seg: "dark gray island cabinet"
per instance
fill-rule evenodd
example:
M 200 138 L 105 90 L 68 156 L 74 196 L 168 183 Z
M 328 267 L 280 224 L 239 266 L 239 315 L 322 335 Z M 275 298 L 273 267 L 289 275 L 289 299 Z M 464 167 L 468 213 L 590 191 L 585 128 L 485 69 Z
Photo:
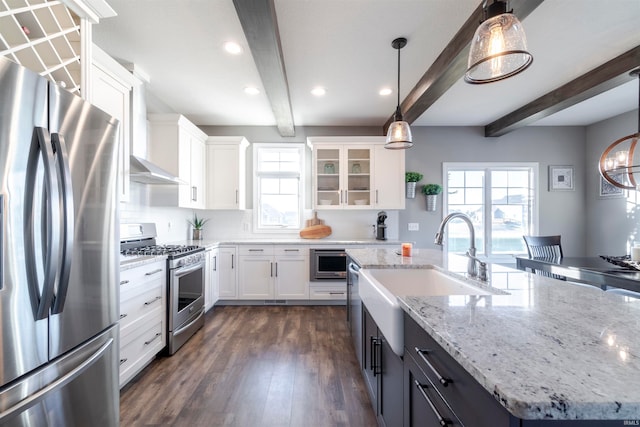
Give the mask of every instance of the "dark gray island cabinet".
M 403 425 L 403 360 L 394 353 L 364 305 L 362 305 L 362 324 L 364 345 L 362 347 L 362 370 L 368 392 L 380 426 L 395 427 Z
M 523 420 L 513 416 L 501 405 L 497 399 L 483 387 L 420 326 L 405 312 L 404 317 L 404 341 L 405 345 L 404 362 L 404 427 L 446 426 L 497 427 L 599 427 L 637 425 L 635 420 Z

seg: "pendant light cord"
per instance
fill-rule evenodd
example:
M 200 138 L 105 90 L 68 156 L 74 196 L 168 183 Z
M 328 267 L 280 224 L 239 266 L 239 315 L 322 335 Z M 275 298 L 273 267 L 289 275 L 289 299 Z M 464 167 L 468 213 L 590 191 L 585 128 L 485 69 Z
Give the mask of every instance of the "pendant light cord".
M 640 68 L 635 70 L 632 73 L 636 74 L 638 77 L 638 133 L 640 133 Z
M 399 110 L 400 102 L 400 53 L 401 47 L 400 47 L 396 50 L 398 50 L 398 66 L 397 85 L 397 104 Z

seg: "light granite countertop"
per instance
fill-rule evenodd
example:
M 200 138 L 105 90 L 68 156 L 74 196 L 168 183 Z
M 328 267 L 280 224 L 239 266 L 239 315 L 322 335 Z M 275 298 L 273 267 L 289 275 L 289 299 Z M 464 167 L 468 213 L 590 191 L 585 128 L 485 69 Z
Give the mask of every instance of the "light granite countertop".
M 120 260 L 120 271 L 123 271 L 131 269 L 155 262 L 161 260 L 166 260 L 166 256 L 162 255 L 130 256 L 125 256 L 121 255 Z
M 342 246 L 346 247 L 351 246 L 392 245 L 400 246 L 400 242 L 396 240 L 377 240 L 373 239 L 355 240 L 310 239 L 294 238 L 236 238 L 232 239 L 223 239 L 215 240 L 211 239 L 195 240 L 187 240 L 171 242 L 169 244 L 199 245 L 208 248 L 224 245 L 251 245 L 249 244 L 264 245 L 268 244 L 277 245 L 304 245 L 313 247 L 328 246 Z
M 489 265 L 491 286 L 506 291 L 507 295 L 430 297 L 398 296 L 402 308 L 513 415 L 523 419 L 596 420 L 636 420 L 640 419 L 640 311 L 640 300 L 610 294 L 593 287 L 585 287 L 531 274 L 499 265 Z M 445 260 L 439 250 L 417 250 L 409 260 L 395 254 L 395 250 L 374 249 L 348 249 L 347 253 L 365 268 L 420 268 L 433 265 L 464 273 L 466 261 L 462 256 L 448 256 Z

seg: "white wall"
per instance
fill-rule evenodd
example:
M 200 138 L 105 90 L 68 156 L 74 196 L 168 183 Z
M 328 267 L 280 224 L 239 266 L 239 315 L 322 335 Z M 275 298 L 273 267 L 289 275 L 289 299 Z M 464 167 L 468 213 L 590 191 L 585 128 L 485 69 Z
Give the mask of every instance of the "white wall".
M 587 150 L 586 163 L 587 167 L 586 210 L 586 225 L 585 229 L 587 253 L 594 255 L 621 255 L 630 253 L 629 248 L 634 244 L 640 244 L 640 210 L 637 203 L 638 192 L 634 191 L 626 192 L 627 197 L 613 198 L 604 198 L 599 195 L 600 178 L 598 170 L 598 163 L 600 156 L 607 146 L 618 139 L 638 131 L 638 109 L 595 124 L 588 127 L 586 133 L 586 146 Z

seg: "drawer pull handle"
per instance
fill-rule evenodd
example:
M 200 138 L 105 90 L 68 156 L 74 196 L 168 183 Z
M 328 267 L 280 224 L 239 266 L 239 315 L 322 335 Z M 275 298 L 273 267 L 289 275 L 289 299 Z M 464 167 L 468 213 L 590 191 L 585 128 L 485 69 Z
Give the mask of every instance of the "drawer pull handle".
M 119 318 L 122 319 L 128 316 L 128 314 L 120 314 Z
M 343 295 L 346 293 L 341 291 L 339 292 L 329 292 L 330 295 Z
M 420 357 L 423 361 L 436 376 L 441 384 L 446 388 L 449 384 L 453 383 L 453 380 L 448 378 L 444 378 L 433 366 L 426 357 L 425 354 L 429 352 L 429 350 L 421 349 L 415 346 L 415 351 Z
M 160 296 L 156 296 L 153 300 L 145 302 L 144 305 L 146 306 L 150 305 L 159 300 L 163 298 Z
M 249 249 L 249 252 L 262 252 L 265 250 L 263 249 Z
M 288 252 L 298 252 L 301 250 L 297 249 L 286 249 L 283 251 Z
M 414 379 L 414 383 L 430 407 L 432 411 L 438 419 L 439 425 L 442 427 L 446 427 L 452 425 L 450 421 L 441 416 L 441 415 L 431 400 L 426 393 L 425 390 L 429 385 L 424 385 L 419 383 L 418 381 Z
M 120 283 L 121 286 L 126 284 L 129 283 L 129 280 L 122 280 Z
M 155 274 L 164 271 L 161 269 L 158 269 L 145 273 L 146 276 L 154 275 Z
M 119 364 L 121 365 L 125 363 L 128 359 L 126 358 L 122 359 L 120 359 Z
M 158 333 L 156 333 L 152 339 L 148 341 L 145 341 L 144 344 L 145 346 L 150 344 L 162 335 L 161 334 L 159 331 Z

